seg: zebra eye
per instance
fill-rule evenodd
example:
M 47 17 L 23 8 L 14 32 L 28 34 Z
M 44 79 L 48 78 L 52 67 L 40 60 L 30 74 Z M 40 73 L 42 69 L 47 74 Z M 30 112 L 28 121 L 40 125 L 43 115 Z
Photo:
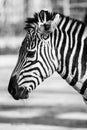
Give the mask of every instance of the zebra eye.
M 36 51 L 28 51 L 27 53 L 27 57 L 32 58 L 34 57 Z

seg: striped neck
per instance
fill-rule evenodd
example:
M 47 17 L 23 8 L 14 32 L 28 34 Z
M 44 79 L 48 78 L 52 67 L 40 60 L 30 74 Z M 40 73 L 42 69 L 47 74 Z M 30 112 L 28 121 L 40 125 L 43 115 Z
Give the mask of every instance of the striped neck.
M 85 28 L 85 24 L 80 21 L 74 19 L 61 15 L 60 16 L 60 20 L 61 18 L 60 22 L 59 22 L 57 27 L 58 31 L 58 41 L 56 47 L 56 53 L 58 61 L 58 70 L 57 70 L 60 75 L 65 79 L 73 86 L 74 86 L 79 79 L 83 76 L 83 73 L 80 73 L 81 70 L 79 72 L 79 67 L 82 68 L 80 67 L 81 65 L 81 58 L 82 48 L 83 50 L 82 45 L 82 39 L 84 32 Z M 79 66 L 78 65 L 79 63 Z

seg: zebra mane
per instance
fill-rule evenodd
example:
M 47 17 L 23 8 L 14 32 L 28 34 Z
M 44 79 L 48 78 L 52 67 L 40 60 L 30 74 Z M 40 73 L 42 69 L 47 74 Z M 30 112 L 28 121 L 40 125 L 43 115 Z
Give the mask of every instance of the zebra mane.
M 40 23 L 44 23 L 50 20 L 53 20 L 56 14 L 54 11 L 53 13 L 48 11 L 42 10 L 38 13 L 35 13 L 33 18 L 31 18 L 31 17 L 26 19 L 25 24 L 24 30 L 25 29 L 26 30 L 32 27 L 33 24 L 37 24 L 38 25 L 40 21 Z
M 55 17 L 58 13 L 62 19 L 63 18 L 66 17 L 64 18 L 69 19 L 75 22 L 77 22 L 85 26 L 87 25 L 83 22 L 79 20 L 72 18 L 68 16 L 64 16 L 64 15 L 59 13 L 46 11 L 45 10 L 41 10 L 39 13 L 35 13 L 34 16 L 35 17 L 28 17 L 25 22 L 25 26 L 24 29 L 27 30 L 30 28 L 35 27 L 33 25 L 37 24 L 36 25 L 47 23 L 46 22 L 54 20 Z

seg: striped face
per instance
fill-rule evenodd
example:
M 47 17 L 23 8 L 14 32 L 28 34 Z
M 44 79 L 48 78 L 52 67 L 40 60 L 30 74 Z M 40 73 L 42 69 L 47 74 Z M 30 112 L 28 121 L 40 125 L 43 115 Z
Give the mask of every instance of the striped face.
M 30 28 L 29 28 L 27 32 L 26 36 L 22 44 L 19 52 L 19 56 L 17 64 L 12 74 L 9 84 L 8 90 L 11 94 L 16 100 L 21 99 L 23 99 L 28 98 L 29 94 L 30 91 L 34 89 L 43 81 L 53 73 L 57 68 L 57 60 L 56 60 L 54 44 L 50 41 L 52 41 L 52 33 L 42 34 L 38 32 L 35 26 L 34 26 Z

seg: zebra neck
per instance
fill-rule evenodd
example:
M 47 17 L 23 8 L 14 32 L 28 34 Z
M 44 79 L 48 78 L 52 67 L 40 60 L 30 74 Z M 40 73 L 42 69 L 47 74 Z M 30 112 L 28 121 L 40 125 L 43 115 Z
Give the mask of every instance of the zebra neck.
M 63 16 L 61 16 L 61 18 L 60 23 L 59 23 L 57 28 L 58 30 L 58 39 L 56 49 L 56 53 L 58 61 L 58 70 L 57 70 L 60 75 L 65 79 L 73 86 L 75 85 L 78 80 L 80 80 L 83 75 L 83 73 L 80 69 L 84 66 L 81 66 L 82 62 L 81 60 L 83 48 L 84 46 L 84 33 L 86 26 L 81 22 L 77 20 L 75 20 L 71 18 Z

